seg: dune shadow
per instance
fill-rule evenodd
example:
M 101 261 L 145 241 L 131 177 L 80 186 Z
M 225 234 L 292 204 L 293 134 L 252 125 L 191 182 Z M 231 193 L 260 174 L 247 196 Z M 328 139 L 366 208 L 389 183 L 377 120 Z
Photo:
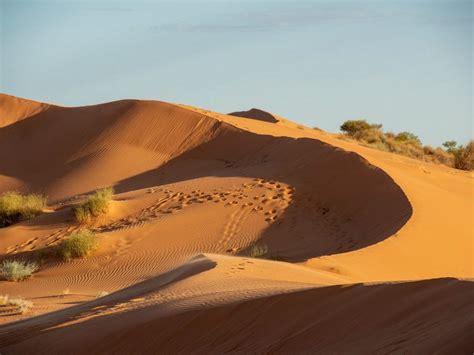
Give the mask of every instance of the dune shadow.
M 64 353 L 73 349 L 79 353 L 144 353 L 160 351 L 166 353 L 270 353 L 350 353 L 357 349 L 361 352 L 403 352 L 410 349 L 423 353 L 429 353 L 440 350 L 444 353 L 468 353 L 474 343 L 469 331 L 472 321 L 473 306 L 471 300 L 474 291 L 473 282 L 444 278 L 391 284 L 331 286 L 297 291 L 217 305 L 201 305 L 191 310 L 164 315 L 159 310 L 159 306 L 151 305 L 126 312 L 90 318 L 82 322 L 37 332 L 0 345 L 11 351 L 34 349 L 42 353 Z M 343 311 L 327 312 L 342 307 Z
M 15 339 L 25 339 L 39 334 L 56 325 L 72 321 L 84 317 L 93 315 L 95 309 L 99 307 L 111 308 L 118 304 L 129 301 L 137 297 L 143 297 L 150 293 L 156 292 L 170 284 L 199 274 L 215 267 L 217 263 L 207 258 L 200 256 L 196 256 L 188 262 L 170 271 L 143 281 L 122 289 L 106 296 L 68 308 L 11 323 L 3 326 L 0 333 L 0 349 L 5 346 L 15 342 Z
M 308 138 L 295 138 L 259 135 L 234 129 L 225 129 L 213 139 L 181 155 L 158 168 L 118 182 L 115 187 L 117 192 L 124 192 L 210 176 L 223 178 L 232 177 L 262 178 L 286 183 L 296 189 L 290 204 L 285 210 L 281 218 L 267 227 L 258 243 L 267 245 L 272 254 L 283 260 L 296 262 L 303 261 L 309 258 L 354 250 L 379 242 L 394 234 L 408 221 L 412 214 L 412 208 L 402 189 L 382 170 L 370 164 L 356 153 L 348 152 L 317 140 Z M 245 249 L 241 254 L 249 252 Z

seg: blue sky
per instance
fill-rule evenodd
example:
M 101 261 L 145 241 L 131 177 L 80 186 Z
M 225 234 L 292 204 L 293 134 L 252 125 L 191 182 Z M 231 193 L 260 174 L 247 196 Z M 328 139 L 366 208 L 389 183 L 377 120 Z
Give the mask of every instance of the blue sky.
M 426 144 L 438 145 L 451 138 L 465 143 L 473 134 L 472 119 L 472 59 L 473 6 L 471 1 L 409 1 L 266 1 L 258 0 L 224 1 L 140 1 L 0 0 L 0 91 L 18 96 L 65 105 L 84 105 L 126 98 L 145 98 L 184 103 L 223 112 L 228 112 L 256 107 L 308 125 L 335 132 L 344 120 L 362 118 L 384 125 L 386 130 L 400 131 L 407 130 L 419 135 Z

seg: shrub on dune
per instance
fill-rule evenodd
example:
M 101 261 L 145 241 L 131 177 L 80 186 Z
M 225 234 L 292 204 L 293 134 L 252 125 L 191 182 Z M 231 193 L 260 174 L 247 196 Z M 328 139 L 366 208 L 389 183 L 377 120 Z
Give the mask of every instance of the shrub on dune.
M 32 218 L 40 214 L 46 206 L 46 199 L 44 196 L 36 194 L 23 195 L 15 191 L 9 191 L 0 195 L 0 227 L 4 227 L 25 220 Z
M 67 261 L 68 261 L 74 258 L 81 258 L 85 257 L 95 250 L 97 246 L 97 238 L 94 233 L 88 230 L 82 230 L 72 234 L 69 236 L 59 244 L 57 250 L 60 257 Z
M 380 130 L 382 126 L 381 124 L 370 124 L 365 120 L 350 120 L 346 121 L 340 126 L 340 130 L 346 134 L 353 137 L 357 138 L 357 137 L 362 135 L 366 132 L 370 130 Z
M 453 153 L 454 157 L 454 164 L 457 169 L 466 170 L 474 170 L 474 141 L 472 140 L 465 146 L 461 146 L 456 149 Z
M 34 272 L 38 270 L 38 266 L 36 263 L 24 261 L 12 260 L 4 260 L 0 267 L 0 275 L 5 279 L 9 281 L 20 281 L 25 279 L 31 276 Z
M 455 168 L 462 170 L 474 170 L 474 140 L 469 141 L 469 142 L 466 146 L 458 145 L 456 141 L 451 140 L 444 143 L 443 144 L 447 151 L 451 156 L 453 160 L 453 164 Z
M 449 153 L 441 148 L 438 147 L 436 148 L 429 146 L 424 146 L 423 149 L 426 160 L 429 161 L 436 163 L 440 163 L 449 166 L 454 166 L 453 160 L 453 156 Z
M 9 298 L 8 294 L 3 296 L 0 296 L 0 307 L 12 307 L 16 308 L 15 313 L 22 314 L 26 313 L 33 305 L 34 304 L 30 301 L 25 300 L 22 298 Z
M 258 245 L 254 245 L 250 250 L 249 256 L 253 258 L 262 258 L 268 255 L 268 249 L 267 245 L 263 245 L 259 246 Z
M 109 205 L 112 198 L 114 192 L 112 188 L 104 188 L 97 191 L 92 195 L 84 202 L 74 208 L 74 213 L 76 221 L 82 224 L 86 224 L 92 222 L 96 218 L 108 212 Z
M 458 146 L 456 141 L 448 141 L 443 144 L 446 150 L 440 147 L 436 148 L 428 146 L 423 146 L 421 141 L 418 136 L 410 132 L 404 131 L 397 134 L 390 132 L 383 132 L 381 124 L 371 124 L 364 120 L 350 120 L 345 122 L 340 126 L 340 130 L 344 133 L 343 137 L 350 138 L 357 140 L 368 146 L 381 150 L 394 153 L 429 162 L 439 163 L 462 170 L 474 170 L 474 141 L 470 141 L 466 146 Z

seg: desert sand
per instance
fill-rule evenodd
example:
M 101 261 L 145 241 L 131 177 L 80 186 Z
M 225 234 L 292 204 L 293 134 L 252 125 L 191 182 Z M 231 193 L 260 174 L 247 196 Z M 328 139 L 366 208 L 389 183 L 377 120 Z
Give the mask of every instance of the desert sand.
M 56 260 L 45 262 L 32 278 L 19 282 L 0 281 L 0 295 L 20 296 L 33 302 L 33 308 L 24 315 L 0 313 L 0 353 L 5 354 L 32 353 L 251 353 L 361 353 L 365 352 L 468 353 L 474 351 L 474 309 L 473 174 L 380 151 L 339 139 L 335 135 L 299 125 L 289 120 L 257 109 L 227 115 L 190 106 L 156 101 L 125 100 L 84 107 L 62 107 L 0 94 L 0 193 L 10 190 L 47 194 L 49 206 L 39 217 L 0 229 L 0 261 L 14 257 L 29 257 L 43 248 L 51 248 L 80 227 L 74 221 L 72 207 L 97 188 L 113 186 L 116 192 L 108 214 L 91 227 L 99 236 L 99 248 L 89 257 L 66 262 Z M 267 260 L 248 257 L 253 245 L 267 246 Z

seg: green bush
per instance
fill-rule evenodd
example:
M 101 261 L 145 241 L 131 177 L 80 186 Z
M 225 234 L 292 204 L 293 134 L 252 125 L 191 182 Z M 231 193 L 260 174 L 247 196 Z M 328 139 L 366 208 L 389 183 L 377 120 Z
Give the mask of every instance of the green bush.
M 395 140 L 403 142 L 413 142 L 414 144 L 421 145 L 421 141 L 419 138 L 419 137 L 412 133 L 404 131 L 399 133 L 395 136 Z
M 9 281 L 20 281 L 25 279 L 31 276 L 34 272 L 38 270 L 38 266 L 36 263 L 24 261 L 12 260 L 4 260 L 0 267 L 0 275 L 5 279 Z
M 58 255 L 64 260 L 68 261 L 74 258 L 83 258 L 87 256 L 94 250 L 97 248 L 97 238 L 94 233 L 86 229 L 79 231 L 72 234 L 60 243 L 57 248 Z
M 371 147 L 381 150 L 394 153 L 429 162 L 439 163 L 462 170 L 474 170 L 474 141 L 470 141 L 466 146 L 458 146 L 456 141 L 448 141 L 442 144 L 446 149 L 423 146 L 421 140 L 415 134 L 405 131 L 397 134 L 390 132 L 383 132 L 381 124 L 371 124 L 364 120 L 350 120 L 345 122 L 340 128 L 344 133 L 343 138 L 350 138 L 355 139 Z
M 382 125 L 378 124 L 370 124 L 364 120 L 349 120 L 340 125 L 340 130 L 349 136 L 355 139 L 371 144 L 383 142 L 383 133 L 381 130 Z
M 68 261 L 74 258 L 81 258 L 85 257 L 95 250 L 97 246 L 97 239 L 94 233 L 88 230 L 81 230 L 70 235 L 58 245 L 57 250 L 60 257 L 65 260 Z
M 82 224 L 86 224 L 90 223 L 99 216 L 108 212 L 109 204 L 112 198 L 114 192 L 112 188 L 104 188 L 97 191 L 92 195 L 84 202 L 78 206 L 74 207 L 74 213 L 76 221 Z
M 367 130 L 371 128 L 371 125 L 365 120 L 349 120 L 345 122 L 340 126 L 340 130 L 345 133 L 351 136 L 353 136 L 363 131 Z
M 5 227 L 18 222 L 32 218 L 40 214 L 46 206 L 46 199 L 44 196 L 36 194 L 23 195 L 15 191 L 9 191 L 0 195 L 0 227 Z
M 447 141 L 442 144 L 446 149 L 448 153 L 451 153 L 456 150 L 457 144 L 457 142 L 453 140 L 449 141 Z
M 259 245 L 254 245 L 251 249 L 249 255 L 250 257 L 255 258 L 262 258 L 268 255 L 268 247 L 265 245 L 257 246 Z

